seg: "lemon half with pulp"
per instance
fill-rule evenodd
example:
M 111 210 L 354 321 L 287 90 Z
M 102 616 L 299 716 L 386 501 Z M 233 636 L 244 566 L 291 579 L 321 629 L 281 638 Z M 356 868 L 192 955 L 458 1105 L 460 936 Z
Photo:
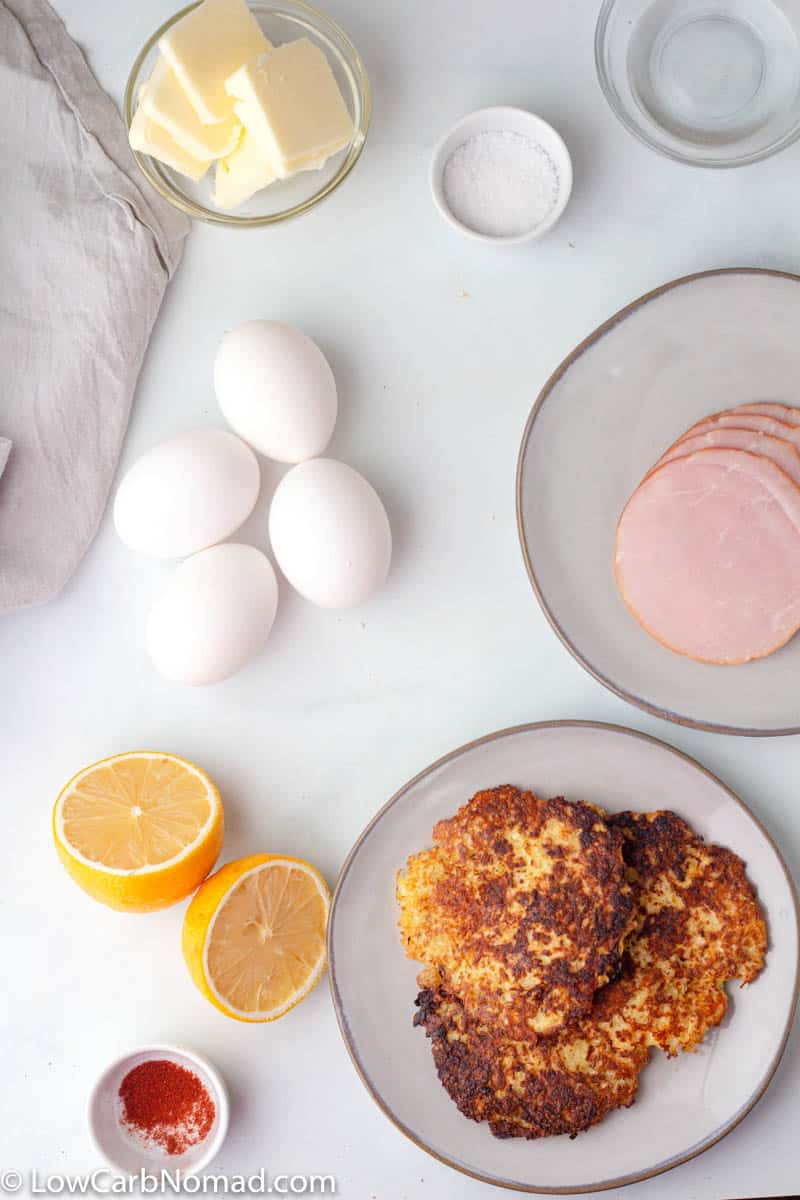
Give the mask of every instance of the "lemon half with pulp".
M 91 765 L 75 775 L 59 794 L 53 810 L 53 834 L 57 851 L 68 873 L 91 897 L 113 908 L 133 912 L 149 912 L 172 905 L 194 891 L 212 868 L 219 855 L 223 839 L 223 811 L 217 788 L 198 767 L 173 755 L 144 751 L 121 754 Z
M 188 907 L 183 928 L 183 952 L 191 977 L 204 996 L 225 1015 L 241 1021 L 262 1022 L 278 1019 L 297 1004 L 317 985 L 326 964 L 326 929 L 331 896 L 323 877 L 309 864 L 296 858 L 257 853 L 223 866 L 201 886 Z

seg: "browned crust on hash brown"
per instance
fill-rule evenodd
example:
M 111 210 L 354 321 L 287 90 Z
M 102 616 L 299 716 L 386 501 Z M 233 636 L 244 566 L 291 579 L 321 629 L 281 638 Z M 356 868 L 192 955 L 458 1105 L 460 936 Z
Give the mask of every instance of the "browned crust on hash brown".
M 471 1019 L 459 997 L 442 985 L 421 991 L 414 1023 L 426 1029 L 440 1081 L 465 1116 L 487 1122 L 495 1136 L 535 1138 L 561 1133 L 573 1136 L 602 1120 L 611 1110 L 633 1103 L 651 1047 L 659 1047 L 669 1055 L 694 1048 L 710 1027 L 719 1023 L 728 1007 L 724 983 L 733 977 L 749 984 L 763 967 L 767 946 L 766 926 L 743 862 L 728 849 L 706 843 L 672 812 L 623 813 L 608 820 L 624 836 L 626 861 L 642 923 L 625 951 L 619 976 L 598 991 L 591 1012 L 551 1036 L 514 1038 L 499 1026 Z
M 626 837 L 624 852 L 642 916 L 642 925 L 629 947 L 639 990 L 648 997 L 647 1025 L 649 1041 L 671 1055 L 694 1048 L 724 1016 L 728 1006 L 725 982 L 737 978 L 744 985 L 752 982 L 763 968 L 767 949 L 767 928 L 753 887 L 747 877 L 745 863 L 728 848 L 707 843 L 673 812 L 663 811 L 648 813 L 625 812 L 609 818 L 609 823 Z
M 437 975 L 445 987 L 460 998 L 471 1018 L 498 1024 L 515 1035 L 549 1034 L 589 1010 L 595 990 L 618 971 L 622 946 L 635 921 L 633 892 L 626 879 L 622 831 L 610 828 L 599 808 L 558 797 L 546 800 L 508 785 L 479 792 L 451 818 L 438 822 L 433 831 L 434 847 L 411 856 L 397 883 L 402 939 L 408 956 L 428 965 L 419 982 L 423 987 Z
M 599 1012 L 552 1036 L 514 1040 L 468 1021 L 460 1001 L 442 991 L 425 990 L 416 998 L 419 1009 L 414 1021 L 427 1032 L 440 1082 L 465 1116 L 478 1122 L 487 1121 L 494 1136 L 536 1138 L 566 1133 L 573 1136 L 602 1120 L 611 1110 L 634 1103 L 640 1072 L 648 1060 L 648 1049 L 642 1042 L 618 1042 L 611 1033 L 613 1018 L 622 1000 L 613 982 L 601 991 L 605 1020 L 599 1021 Z M 583 1027 L 592 1020 L 594 1024 L 587 1031 Z

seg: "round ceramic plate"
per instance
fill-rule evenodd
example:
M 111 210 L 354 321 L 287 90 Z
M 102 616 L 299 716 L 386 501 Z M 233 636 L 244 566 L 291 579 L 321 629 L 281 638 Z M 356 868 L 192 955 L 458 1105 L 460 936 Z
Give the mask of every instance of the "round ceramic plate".
M 661 646 L 641 629 L 619 598 L 613 574 L 615 528 L 625 503 L 656 460 L 689 427 L 708 414 L 760 399 L 800 406 L 800 278 L 776 272 L 736 269 L 691 276 L 668 284 L 634 302 L 599 328 L 562 363 L 539 395 L 524 430 L 517 471 L 517 516 L 523 553 L 533 588 L 551 625 L 572 654 L 599 681 L 626 700 L 669 720 L 710 730 L 758 736 L 800 732 L 800 635 L 767 659 L 732 667 L 698 664 Z
M 655 739 L 613 726 L 564 721 L 512 728 L 469 744 L 435 763 L 402 788 L 371 821 L 346 860 L 334 895 L 329 926 L 330 981 L 338 1022 L 353 1061 L 371 1096 L 395 1125 L 422 1148 L 456 1169 L 493 1184 L 524 1191 L 570 1193 L 615 1187 L 660 1173 L 702 1152 L 729 1132 L 753 1108 L 774 1073 L 788 1036 L 797 994 L 798 962 L 797 900 L 784 863 L 766 832 L 733 793 L 694 761 Z M 713 1030 L 698 1051 L 669 1060 L 656 1052 L 642 1075 L 637 1102 L 572 1140 L 565 1136 L 532 1141 L 495 1139 L 486 1128 L 463 1117 L 438 1082 L 426 1036 L 412 1025 L 418 965 L 406 959 L 400 945 L 394 891 L 396 872 L 411 854 L 431 844 L 432 825 L 451 814 L 477 790 L 504 783 L 527 787 L 538 793 L 591 801 L 610 810 L 672 808 L 706 838 L 731 848 L 744 858 L 769 923 L 770 949 L 765 971 L 749 989 L 729 988 L 732 1008 L 721 1029 Z

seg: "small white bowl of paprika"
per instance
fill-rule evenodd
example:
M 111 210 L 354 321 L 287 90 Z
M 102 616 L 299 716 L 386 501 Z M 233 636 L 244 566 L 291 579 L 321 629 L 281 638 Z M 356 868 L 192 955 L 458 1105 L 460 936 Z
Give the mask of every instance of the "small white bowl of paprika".
M 167 1169 L 173 1172 L 179 1169 L 183 1175 L 201 1170 L 214 1158 L 226 1137 L 229 1115 L 229 1101 L 223 1080 L 210 1062 L 184 1047 L 163 1044 L 146 1046 L 122 1056 L 107 1067 L 93 1088 L 88 1105 L 88 1120 L 91 1137 L 97 1150 L 111 1166 L 124 1173 L 136 1174 L 142 1169 L 154 1173 Z

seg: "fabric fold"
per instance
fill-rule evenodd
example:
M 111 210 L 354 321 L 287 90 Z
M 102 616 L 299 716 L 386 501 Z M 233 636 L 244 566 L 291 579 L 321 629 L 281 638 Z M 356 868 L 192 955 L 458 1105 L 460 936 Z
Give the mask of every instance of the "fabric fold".
M 0 430 L 14 445 L 0 484 L 0 612 L 49 599 L 68 581 L 94 536 L 109 494 L 144 353 L 169 279 L 179 263 L 189 222 L 156 194 L 142 177 L 128 146 L 125 126 L 112 100 L 103 92 L 61 20 L 44 0 L 0 0 L 0 130 L 3 148 L 0 182 L 4 219 L 0 228 L 0 269 L 4 281 L 0 299 L 0 354 L 3 367 Z

